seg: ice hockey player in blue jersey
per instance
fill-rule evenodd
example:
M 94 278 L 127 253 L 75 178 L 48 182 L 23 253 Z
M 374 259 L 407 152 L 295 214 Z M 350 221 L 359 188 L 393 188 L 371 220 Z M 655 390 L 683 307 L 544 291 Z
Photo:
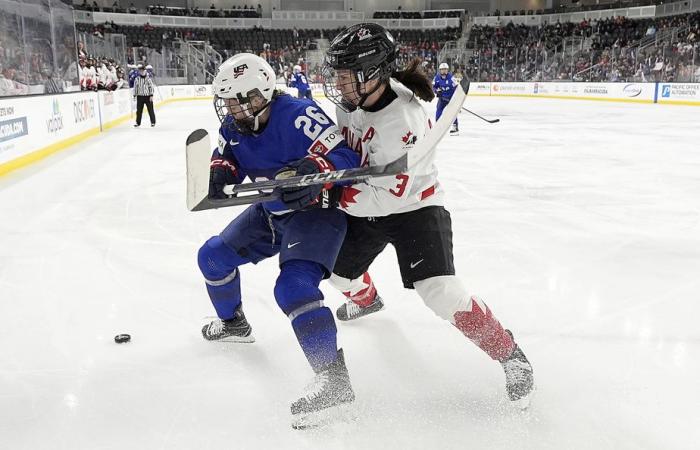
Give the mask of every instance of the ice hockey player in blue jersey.
M 307 78 L 305 74 L 302 70 L 300 65 L 295 65 L 293 68 L 293 73 L 290 79 L 289 87 L 297 88 L 298 94 L 298 98 L 307 98 L 313 100 L 312 94 Z
M 339 189 L 328 190 L 322 185 L 284 189 L 279 200 L 251 205 L 237 217 L 219 234 L 209 239 L 199 250 L 198 263 L 204 277 L 208 293 L 219 319 L 204 326 L 202 332 L 205 339 L 215 341 L 254 342 L 250 327 L 242 309 L 240 267 L 279 254 L 280 273 L 274 285 L 274 299 L 290 321 L 298 341 L 316 376 L 307 393 L 291 405 L 295 426 L 303 427 L 317 416 L 339 410 L 342 405 L 353 401 L 354 397 L 342 350 L 337 348 L 336 327 L 332 312 L 323 305 L 323 295 L 319 288 L 320 281 L 330 275 L 346 232 L 346 216 L 336 208 Z M 211 158 L 209 198 L 226 198 L 224 186 L 241 182 L 247 177 L 254 181 L 337 170 L 359 166 L 359 155 L 347 146 L 339 129 L 312 100 L 295 98 L 275 90 L 275 72 L 265 60 L 253 54 L 240 53 L 221 64 L 213 83 L 214 105 L 221 124 L 218 145 Z
M 439 73 L 435 75 L 433 82 L 433 90 L 438 98 L 438 102 L 436 112 L 436 120 L 440 119 L 443 109 L 446 107 L 455 91 L 458 84 L 449 71 L 449 67 L 447 63 L 441 63 L 439 66 Z M 449 134 L 454 135 L 458 134 L 458 119 L 456 117 Z
M 128 75 L 128 80 L 129 88 L 133 88 L 134 86 L 135 80 L 139 75 L 139 73 L 140 69 L 144 66 L 141 64 L 137 64 L 139 65 L 134 65 L 130 70 L 129 74 Z

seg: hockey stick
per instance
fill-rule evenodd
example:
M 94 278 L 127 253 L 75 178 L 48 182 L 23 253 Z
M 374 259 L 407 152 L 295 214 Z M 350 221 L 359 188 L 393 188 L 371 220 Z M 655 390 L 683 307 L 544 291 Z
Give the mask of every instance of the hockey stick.
M 257 182 L 226 186 L 223 192 L 236 195 L 245 192 L 258 191 L 257 194 L 238 196 L 226 199 L 208 199 L 209 169 L 211 150 L 208 133 L 202 129 L 196 130 L 189 135 L 186 142 L 187 172 L 187 206 L 190 211 L 198 211 L 274 200 L 280 197 L 278 188 L 286 188 L 347 181 L 361 181 L 370 178 L 397 175 L 407 170 L 408 166 L 419 162 L 426 157 L 448 131 L 466 98 L 469 88 L 469 81 L 461 80 L 459 89 L 454 95 L 443 112 L 443 120 L 438 121 L 422 139 L 405 155 L 386 165 L 347 169 L 338 171 Z M 259 191 L 274 189 L 271 193 Z
M 187 206 L 189 210 L 196 211 L 275 200 L 279 197 L 279 189 L 286 188 L 347 181 L 359 181 L 373 177 L 391 176 L 396 175 L 406 170 L 408 157 L 406 155 L 386 165 L 355 168 L 309 175 L 291 177 L 279 180 L 270 180 L 226 186 L 223 191 L 229 195 L 234 194 L 233 198 L 219 199 L 208 199 L 210 152 L 209 136 L 206 130 L 200 129 L 189 134 L 186 143 L 187 171 Z M 258 191 L 257 194 L 238 196 L 238 193 Z M 260 192 L 266 190 L 273 192 Z
M 473 115 L 486 122 L 491 124 L 500 122 L 500 119 L 496 118 L 497 119 L 492 119 L 490 120 L 483 117 L 473 112 L 466 108 L 462 107 L 462 111 L 463 110 Z

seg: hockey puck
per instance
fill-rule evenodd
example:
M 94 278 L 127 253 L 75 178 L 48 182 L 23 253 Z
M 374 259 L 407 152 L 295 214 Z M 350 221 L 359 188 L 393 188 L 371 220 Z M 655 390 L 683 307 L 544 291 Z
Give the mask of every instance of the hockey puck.
M 121 344 L 122 343 L 126 343 L 130 341 L 131 340 L 131 336 L 128 334 L 119 334 L 114 337 L 114 341 L 117 343 Z

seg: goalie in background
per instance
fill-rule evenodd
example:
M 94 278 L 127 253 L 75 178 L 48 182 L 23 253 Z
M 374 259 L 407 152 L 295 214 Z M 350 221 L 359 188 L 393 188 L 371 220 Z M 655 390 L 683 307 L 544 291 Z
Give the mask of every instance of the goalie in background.
M 526 407 L 534 385 L 532 367 L 509 331 L 504 328 L 481 299 L 470 295 L 455 274 L 450 213 L 444 208 L 444 193 L 438 180 L 434 146 L 425 156 L 409 164 L 407 171 L 394 177 L 372 179 L 346 187 L 340 206 L 349 214 L 347 233 L 330 280 L 348 299 L 336 312 L 340 320 L 355 319 L 381 310 L 384 305 L 367 271 L 374 260 L 389 243 L 395 247 L 404 287 L 415 290 L 429 308 L 438 316 L 451 324 L 503 367 L 509 398 L 520 406 Z M 324 69 L 324 89 L 327 98 L 336 103 L 338 122 L 352 147 L 361 149 L 364 160 L 371 166 L 393 161 L 409 152 L 424 152 L 416 148 L 434 125 L 419 99 L 428 102 L 434 97 L 429 78 L 421 71 L 419 60 L 414 60 L 401 72 L 396 67 L 397 47 L 391 34 L 379 24 L 366 23 L 352 26 L 338 34 L 329 48 Z
M 354 401 L 354 396 L 342 350 L 337 348 L 336 327 L 331 310 L 324 306 L 319 283 L 331 273 L 346 230 L 346 216 L 335 207 L 340 188 L 328 190 L 323 184 L 284 189 L 279 200 L 251 205 L 218 234 L 209 239 L 199 250 L 198 261 L 210 299 L 219 318 L 204 326 L 202 332 L 204 338 L 211 341 L 253 342 L 252 329 L 243 312 L 240 283 L 242 266 L 259 262 L 279 254 L 280 273 L 274 285 L 274 297 L 281 310 L 289 319 L 300 346 L 317 376 L 306 394 L 292 404 L 295 427 L 304 427 L 315 420 L 314 414 Z M 224 186 L 240 183 L 247 177 L 254 181 L 327 172 L 360 166 L 358 155 L 346 145 L 338 128 L 312 100 L 295 98 L 275 90 L 275 72 L 265 60 L 253 54 L 240 53 L 221 64 L 213 81 L 214 105 L 221 124 L 217 146 L 211 158 L 209 198 L 226 198 Z

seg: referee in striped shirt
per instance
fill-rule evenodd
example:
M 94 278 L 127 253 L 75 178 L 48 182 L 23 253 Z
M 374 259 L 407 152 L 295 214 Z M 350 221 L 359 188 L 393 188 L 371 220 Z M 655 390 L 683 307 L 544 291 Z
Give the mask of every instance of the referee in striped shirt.
M 156 125 L 156 119 L 154 111 L 153 102 L 154 87 L 153 80 L 149 77 L 147 75 L 145 67 L 141 64 L 138 65 L 139 74 L 136 78 L 134 84 L 134 95 L 137 100 L 137 105 L 136 122 L 133 127 L 140 127 L 144 104 L 147 107 L 152 127 Z

